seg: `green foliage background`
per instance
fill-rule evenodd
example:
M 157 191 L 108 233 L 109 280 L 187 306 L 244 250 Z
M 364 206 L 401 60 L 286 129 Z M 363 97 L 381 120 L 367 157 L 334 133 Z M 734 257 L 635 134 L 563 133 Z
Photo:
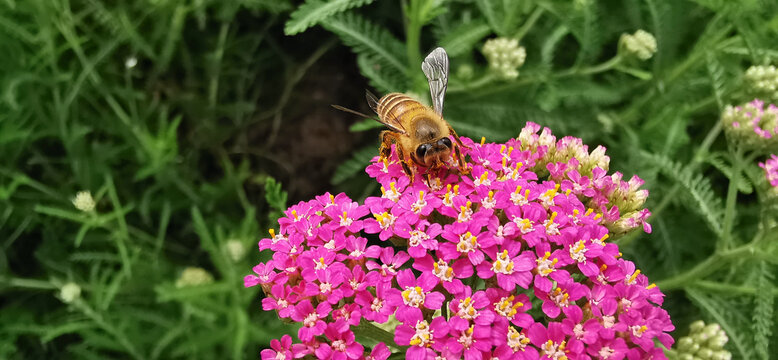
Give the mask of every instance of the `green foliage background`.
M 462 135 L 499 142 L 516 135 L 527 120 L 551 127 L 556 135 L 582 137 L 588 146 L 606 145 L 612 169 L 646 178 L 654 234 L 632 233 L 618 240 L 624 254 L 667 293 L 666 303 L 681 336 L 696 318 L 720 323 L 731 339 L 727 347 L 737 359 L 767 359 L 778 353 L 775 266 L 778 261 L 777 208 L 766 195 L 763 172 L 755 165 L 765 154 L 744 152 L 726 142 L 719 120 L 723 107 L 753 99 L 741 78 L 750 65 L 778 64 L 778 3 L 772 0 L 631 0 L 625 1 L 565 0 L 409 0 L 405 1 L 309 0 L 299 4 L 273 0 L 152 0 L 125 2 L 86 0 L 0 0 L 0 189 L 0 358 L 255 358 L 270 339 L 296 330 L 260 310 L 258 288 L 243 289 L 242 278 L 261 259 L 254 245 L 290 201 L 302 200 L 314 193 L 339 189 L 358 199 L 377 191 L 361 170 L 377 149 L 375 122 L 367 120 L 344 126 L 357 120 L 327 110 L 328 100 L 368 111 L 360 96 L 364 85 L 355 68 L 379 94 L 397 90 L 425 97 L 428 90 L 420 66 L 424 54 L 437 45 L 447 48 L 453 67 L 444 115 Z M 500 80 L 489 71 L 480 49 L 486 39 L 499 36 L 519 39 L 528 56 L 517 80 Z M 332 181 L 314 188 L 297 185 L 297 178 L 311 176 L 305 166 L 289 167 L 284 154 L 304 154 L 325 133 L 323 149 L 345 144 L 327 157 L 338 169 L 321 175 Z M 619 52 L 619 36 L 641 28 L 655 35 L 659 47 L 651 60 L 642 63 Z M 214 274 L 214 283 L 177 288 L 176 279 L 189 266 L 200 266 Z M 77 211 L 70 200 L 79 190 L 91 190 L 98 204 L 94 214 Z M 67 305 L 60 297 L 59 288 L 69 281 L 81 286 L 81 297 Z M 244 245 L 249 255 L 233 260 L 224 246 L 230 239 Z M 319 129 L 307 138 L 285 129 Z M 336 98 L 321 98 L 334 90 Z

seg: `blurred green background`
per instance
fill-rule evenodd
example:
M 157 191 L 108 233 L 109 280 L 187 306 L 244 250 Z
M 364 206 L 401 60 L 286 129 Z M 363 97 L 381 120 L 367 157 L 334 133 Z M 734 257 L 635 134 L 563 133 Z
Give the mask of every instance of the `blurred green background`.
M 755 163 L 736 171 L 718 120 L 725 105 L 745 102 L 756 96 L 743 78 L 746 67 L 778 63 L 778 3 L 770 0 L 601 0 L 409 0 L 405 1 L 159 0 L 117 1 L 77 0 L 0 0 L 0 325 L 0 358 L 167 359 L 257 358 L 261 347 L 296 328 L 261 310 L 258 288 L 243 289 L 242 279 L 261 258 L 255 247 L 286 206 L 327 191 L 344 191 L 359 200 L 378 190 L 361 169 L 377 153 L 379 124 L 333 110 L 330 103 L 368 112 L 363 89 L 382 94 L 396 90 L 426 98 L 428 89 L 420 67 L 424 53 L 443 45 L 451 55 L 451 77 L 445 115 L 461 135 L 501 142 L 515 136 L 527 120 L 551 127 L 557 136 L 579 136 L 591 147 L 606 145 L 612 169 L 647 179 L 654 234 L 632 233 L 618 240 L 625 254 L 655 282 L 666 278 L 667 308 L 682 336 L 688 323 L 699 318 L 719 322 L 728 333 L 735 358 L 765 358 L 775 353 L 775 245 L 760 248 L 761 258 L 723 258 L 714 270 L 682 281 L 672 277 L 719 253 L 717 238 L 726 238 L 725 251 L 764 229 L 760 214 L 770 210 L 759 195 L 765 184 Z M 494 70 L 482 49 L 487 38 L 514 38 L 527 52 L 517 78 Z M 619 39 L 644 28 L 657 39 L 652 58 L 642 60 Z M 79 191 L 90 191 L 95 209 L 82 212 L 71 202 Z M 729 200 L 733 180 L 742 196 Z M 721 223 L 729 222 L 735 235 L 722 233 Z

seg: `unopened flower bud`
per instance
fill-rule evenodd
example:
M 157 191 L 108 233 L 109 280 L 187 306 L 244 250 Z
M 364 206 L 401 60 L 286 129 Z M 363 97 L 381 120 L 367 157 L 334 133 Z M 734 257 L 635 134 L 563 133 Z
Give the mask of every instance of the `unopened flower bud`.
M 690 324 L 690 333 L 697 333 L 703 330 L 705 326 L 705 325 L 704 321 L 700 320 L 698 320 Z
M 71 201 L 76 208 L 81 211 L 86 212 L 90 212 L 94 211 L 96 204 L 90 192 L 88 191 L 79 191 L 76 195 Z
M 238 262 L 243 259 L 246 253 L 246 248 L 240 240 L 233 239 L 227 241 L 224 245 L 224 249 L 230 259 L 234 262 Z
M 756 99 L 741 106 L 727 106 L 722 115 L 722 120 L 725 132 L 729 140 L 736 143 L 745 149 L 769 152 L 778 150 L 778 107 L 772 104 L 765 104 L 763 100 Z
M 466 64 L 459 66 L 456 73 L 459 78 L 463 80 L 471 80 L 474 74 L 474 70 L 472 66 L 467 64 Z
M 499 75 L 502 79 L 514 79 L 519 76 L 518 68 L 522 66 L 526 58 L 526 51 L 524 47 L 519 46 L 519 40 L 507 38 L 494 38 L 486 41 L 482 49 L 482 52 L 489 63 L 489 67 Z
M 752 66 L 747 69 L 744 79 L 747 91 L 754 96 L 766 98 L 771 100 L 778 101 L 778 68 L 772 65 L 768 66 Z
M 657 42 L 653 35 L 641 29 L 636 31 L 634 34 L 622 34 L 620 40 L 620 50 L 622 50 L 625 55 L 634 56 L 641 60 L 649 60 L 657 50 Z
M 681 338 L 680 338 L 677 343 L 677 349 L 680 351 L 685 352 L 689 352 L 693 348 L 694 342 L 690 337 L 686 336 Z
M 137 65 L 138 61 L 136 57 L 134 56 L 130 56 L 125 60 L 125 64 L 124 64 L 126 69 L 131 69 L 135 67 Z
M 182 288 L 180 287 L 194 286 L 206 284 L 214 282 L 213 276 L 209 272 L 204 269 L 197 267 L 187 267 L 181 274 L 179 278 L 176 282 L 176 287 Z
M 720 350 L 713 353 L 710 358 L 712 360 L 731 360 L 732 358 L 732 354 L 728 351 L 724 350 Z
M 65 303 L 69 304 L 71 303 L 80 297 L 81 291 L 80 286 L 72 282 L 68 282 L 60 288 L 60 299 Z
M 709 359 L 712 357 L 713 353 L 714 352 L 710 349 L 706 348 L 701 348 L 696 354 L 696 356 L 705 359 Z

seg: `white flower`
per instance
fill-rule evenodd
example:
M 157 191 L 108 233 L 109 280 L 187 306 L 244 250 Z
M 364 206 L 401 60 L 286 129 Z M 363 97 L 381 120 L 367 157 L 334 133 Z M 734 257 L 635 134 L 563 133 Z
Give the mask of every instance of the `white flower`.
M 80 297 L 81 290 L 80 286 L 72 282 L 64 284 L 60 289 L 60 297 L 63 302 L 69 304 L 71 303 Z
M 94 211 L 96 205 L 94 199 L 89 191 L 79 191 L 76 195 L 72 200 L 73 205 L 79 210 L 85 212 L 90 212 Z

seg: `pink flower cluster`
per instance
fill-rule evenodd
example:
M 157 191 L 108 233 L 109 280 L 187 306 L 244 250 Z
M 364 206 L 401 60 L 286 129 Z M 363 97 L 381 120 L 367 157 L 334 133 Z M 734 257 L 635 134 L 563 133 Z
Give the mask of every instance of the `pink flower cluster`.
M 764 163 L 759 162 L 759 166 L 765 170 L 765 175 L 770 185 L 774 187 L 778 188 L 778 155 L 770 154 L 771 158 L 766 160 Z
M 778 107 L 773 104 L 765 104 L 762 100 L 754 99 L 754 100 L 741 106 L 732 107 L 728 106 L 722 115 L 722 120 L 726 126 L 725 130 L 730 137 L 737 140 L 750 147 L 759 148 L 772 145 L 774 147 L 778 138 Z
M 455 162 L 429 177 L 415 176 L 413 182 L 404 174 L 394 149 L 389 159 L 375 158 L 365 171 L 382 185 L 382 196 L 369 198 L 359 205 L 344 194 L 326 194 L 290 207 L 279 221 L 281 231 L 259 241 L 259 250 L 272 250 L 272 260 L 257 265 L 245 279 L 245 286 L 261 285 L 267 296 L 262 300 L 263 310 L 275 310 L 279 317 L 300 323 L 297 345 L 286 335 L 261 353 L 262 359 L 289 359 L 312 355 L 321 359 L 387 359 L 392 353 L 403 352 L 407 359 L 653 359 L 666 358 L 655 340 L 668 348 L 674 343 L 668 332 L 674 329 L 667 312 L 661 308 L 663 293 L 631 262 L 622 258 L 617 245 L 606 240 L 616 234 L 603 224 L 620 222 L 623 227 L 651 229 L 644 221 L 648 211 L 620 214 L 617 202 L 645 200 L 646 191 L 637 189 L 642 182 L 636 178 L 626 182 L 595 165 L 604 155 L 604 148 L 589 154 L 577 138 L 564 138 L 557 142 L 548 130 L 529 122 L 519 138 L 500 144 L 480 144 L 463 137 L 469 170 L 458 171 Z M 395 324 L 387 333 L 395 341 L 368 347 L 354 339 L 367 324 Z M 560 155 L 572 147 L 586 161 Z M 545 163 L 545 171 L 531 171 Z M 539 172 L 549 179 L 538 179 Z

